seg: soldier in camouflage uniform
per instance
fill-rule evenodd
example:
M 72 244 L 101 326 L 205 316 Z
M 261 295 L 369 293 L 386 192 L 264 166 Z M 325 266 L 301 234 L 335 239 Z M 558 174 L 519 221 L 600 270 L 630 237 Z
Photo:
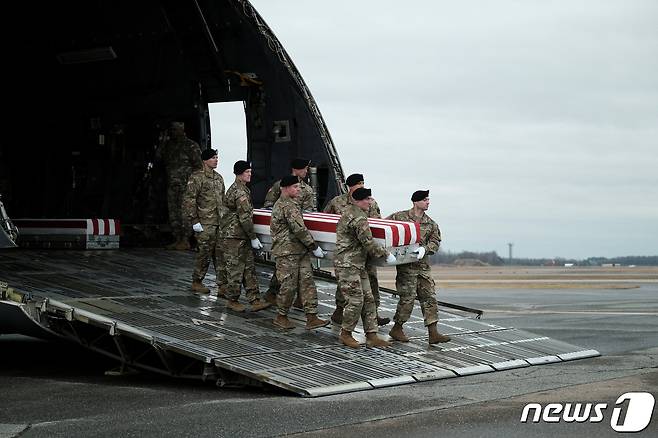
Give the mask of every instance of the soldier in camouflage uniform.
M 192 279 L 192 292 L 208 293 L 209 289 L 203 285 L 202 281 L 206 275 L 211 259 L 213 260 L 219 284 L 223 283 L 220 272 L 221 263 L 216 256 L 217 244 L 221 232 L 220 225 L 225 212 L 224 199 L 225 186 L 222 176 L 214 170 L 217 166 L 218 160 L 217 152 L 212 149 L 206 149 L 201 155 L 203 162 L 203 168 L 192 173 L 188 181 L 183 206 L 185 216 L 193 226 L 198 244 L 198 249 Z
M 281 280 L 281 287 L 277 299 L 277 307 L 278 313 L 273 322 L 275 326 L 286 329 L 294 328 L 294 324 L 286 317 L 288 313 L 296 293 L 301 296 L 307 320 L 305 329 L 314 329 L 327 325 L 330 321 L 317 318 L 317 292 L 314 282 L 310 254 L 320 258 L 324 257 L 324 253 L 314 240 L 304 223 L 302 214 L 295 200 L 301 190 L 297 176 L 291 175 L 280 180 L 281 195 L 275 204 L 271 216 L 270 228 L 272 239 L 272 253 L 275 257 L 277 275 Z
M 163 146 L 162 155 L 167 173 L 167 193 L 169 220 L 173 236 L 175 241 L 167 248 L 181 250 L 189 249 L 190 225 L 182 211 L 182 204 L 188 180 L 192 172 L 202 168 L 201 151 L 198 144 L 185 135 L 183 122 L 172 122 L 169 132 L 169 137 Z
M 323 211 L 327 213 L 342 215 L 348 206 L 353 204 L 352 194 L 356 189 L 364 187 L 364 178 L 362 174 L 352 174 L 345 180 L 348 187 L 348 193 L 337 196 L 328 202 Z M 378 310 L 380 304 L 379 285 L 377 275 L 377 267 L 372 263 L 367 263 L 366 266 L 373 296 Z M 346 301 L 338 285 L 335 294 L 336 304 L 336 308 L 331 317 L 332 321 L 337 324 L 341 324 L 343 311 Z M 366 214 L 370 218 L 381 218 L 380 208 L 373 198 Z M 385 325 L 390 322 L 390 318 L 385 317 L 381 317 L 377 313 L 377 322 L 379 326 Z
M 305 182 L 308 172 L 308 168 L 311 161 L 303 158 L 296 158 L 291 161 L 291 174 L 297 177 L 300 185 L 300 194 L 295 200 L 296 203 L 302 211 L 317 211 L 317 208 L 315 198 L 312 187 Z M 272 208 L 281 195 L 280 180 L 275 182 L 266 195 L 263 208 Z
M 312 187 L 305 182 L 308 172 L 308 168 L 310 164 L 310 160 L 303 158 L 296 158 L 291 161 L 291 174 L 298 178 L 300 186 L 300 194 L 295 198 L 295 202 L 302 211 L 317 211 L 316 200 Z M 266 195 L 263 208 L 272 208 L 281 195 L 280 180 L 275 182 Z M 276 303 L 276 296 L 280 288 L 280 284 L 274 272 L 265 298 L 273 304 Z M 293 306 L 297 307 L 301 307 L 301 297 L 298 295 Z
M 409 319 L 413 309 L 415 299 L 419 300 L 425 323 L 428 329 L 429 344 L 434 344 L 442 342 L 448 342 L 450 338 L 439 333 L 437 329 L 438 315 L 437 301 L 435 297 L 435 283 L 431 273 L 431 268 L 429 262 L 429 255 L 433 254 L 439 250 L 441 235 L 438 225 L 425 213 L 429 206 L 429 190 L 414 192 L 411 199 L 413 203 L 412 209 L 393 213 L 387 219 L 420 223 L 420 237 L 419 242 L 421 246 L 417 251 L 417 262 L 407 264 L 397 265 L 396 288 L 399 295 L 399 300 L 394 318 L 395 324 L 389 333 L 393 339 L 403 342 L 410 341 L 403 330 L 403 324 Z
M 251 310 L 256 311 L 268 308 L 271 304 L 261 299 L 255 269 L 253 249 L 258 250 L 264 247 L 254 233 L 253 214 L 253 208 L 250 189 L 246 186 L 251 180 L 251 166 L 248 162 L 241 160 L 234 164 L 233 172 L 237 177 L 226 193 L 226 204 L 227 212 L 224 222 L 224 253 L 227 275 L 227 290 L 226 295 L 228 300 L 227 307 L 235 311 L 241 312 L 245 310 L 245 306 L 238 302 L 242 285 L 245 289 L 247 298 L 251 305 Z
M 375 258 L 386 257 L 388 263 L 395 263 L 395 257 L 389 253 L 382 247 L 375 243 L 369 226 L 367 214 L 372 200 L 370 189 L 358 188 L 352 194 L 353 203 L 346 207 L 337 225 L 334 264 L 340 288 L 346 300 L 342 318 L 342 327 L 339 338 L 342 343 L 351 348 L 359 348 L 360 344 L 353 338 L 352 333 L 360 317 L 366 334 L 366 345 L 372 347 L 386 347 L 391 344 L 378 337 L 377 333 L 376 308 L 370 285 L 366 268 L 367 257 Z

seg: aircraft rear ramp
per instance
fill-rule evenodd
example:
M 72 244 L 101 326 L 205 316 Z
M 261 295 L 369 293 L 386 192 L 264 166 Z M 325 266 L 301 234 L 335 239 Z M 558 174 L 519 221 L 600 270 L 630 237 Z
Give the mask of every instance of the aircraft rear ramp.
M 40 251 L 19 249 L 0 251 L 0 313 L 13 323 L 0 324 L 0 331 L 62 336 L 116 359 L 124 366 L 141 368 L 180 377 L 214 380 L 220 385 L 239 384 L 267 384 L 310 397 L 475 374 L 597 356 L 598 352 L 512 328 L 494 325 L 456 312 L 440 310 L 439 331 L 452 337 L 452 342 L 429 347 L 421 316 L 416 309 L 405 330 L 412 339 L 409 343 L 394 342 L 389 349 L 350 349 L 337 343 L 337 326 L 311 331 L 304 330 L 304 313 L 294 309 L 290 315 L 299 327 L 287 333 L 270 325 L 275 312 L 271 309 L 254 313 L 237 314 L 226 309 L 224 300 L 213 295 L 201 296 L 188 292 L 193 254 L 151 249 L 104 251 Z M 334 310 L 335 282 L 317 277 L 320 315 L 328 315 Z M 395 297 L 382 294 L 381 313 L 392 316 L 397 301 Z M 258 268 L 261 290 L 265 290 L 271 275 L 270 268 L 263 266 Z M 214 283 L 214 277 L 208 276 L 206 284 Z M 362 339 L 364 333 L 354 333 Z

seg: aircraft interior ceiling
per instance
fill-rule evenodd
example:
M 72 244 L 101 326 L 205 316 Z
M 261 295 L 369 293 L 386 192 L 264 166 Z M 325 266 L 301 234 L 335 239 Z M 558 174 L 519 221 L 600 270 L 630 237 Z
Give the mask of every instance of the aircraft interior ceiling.
M 289 160 L 296 156 L 307 156 L 318 169 L 320 202 L 341 191 L 342 171 L 324 123 L 292 62 L 282 62 L 287 56 L 267 27 L 259 26 L 258 15 L 245 0 L 204 1 L 97 1 L 48 2 L 37 6 L 25 3 L 12 5 L 21 30 L 11 42 L 15 60 L 11 83 L 16 92 L 10 100 L 12 140 L 0 143 L 0 188 L 5 206 L 12 217 L 62 218 L 73 217 L 110 217 L 137 224 L 164 224 L 167 216 L 164 170 L 156 152 L 170 121 L 185 121 L 187 135 L 205 148 L 218 146 L 210 140 L 209 102 L 240 101 L 245 103 L 248 151 L 244 155 L 253 162 L 252 191 L 255 205 L 259 207 L 271 183 L 289 172 Z M 229 183 L 233 176 L 224 175 Z

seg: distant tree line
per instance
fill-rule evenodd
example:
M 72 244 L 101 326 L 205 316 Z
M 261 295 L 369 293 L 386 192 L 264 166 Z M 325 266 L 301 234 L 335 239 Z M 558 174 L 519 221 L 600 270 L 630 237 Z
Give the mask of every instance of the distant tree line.
M 591 257 L 584 259 L 570 259 L 561 257 L 547 258 L 513 258 L 511 264 L 515 265 L 530 266 L 563 266 L 566 264 L 572 264 L 575 266 L 597 266 L 610 264 L 626 266 L 630 265 L 643 266 L 658 266 L 658 256 L 624 256 L 611 258 L 601 257 Z M 498 255 L 495 251 L 485 252 L 464 251 L 460 252 L 454 252 L 441 250 L 429 257 L 432 264 L 464 265 L 473 266 L 499 266 L 509 264 L 509 260 Z
M 441 250 L 430 257 L 432 264 L 483 265 L 499 266 L 505 264 L 505 260 L 498 255 L 495 251 L 487 252 L 477 252 L 465 251 L 457 253 Z
M 580 263 L 586 265 L 616 264 L 624 265 L 649 266 L 658 266 L 658 256 L 625 256 L 621 257 L 608 258 L 602 257 L 591 257 Z

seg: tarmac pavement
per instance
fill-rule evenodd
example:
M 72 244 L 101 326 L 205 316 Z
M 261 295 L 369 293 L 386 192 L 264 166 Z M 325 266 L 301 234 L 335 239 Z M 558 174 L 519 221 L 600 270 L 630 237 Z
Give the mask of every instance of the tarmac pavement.
M 484 319 L 499 325 L 515 327 L 602 352 L 601 357 L 380 389 L 311 399 L 303 399 L 275 389 L 221 389 L 196 381 L 183 381 L 144 373 L 126 376 L 108 376 L 103 373 L 116 364 L 73 345 L 42 341 L 15 335 L 0 335 L 0 437 L 132 437 L 278 436 L 283 435 L 315 436 L 406 437 L 440 436 L 445 437 L 509 436 L 540 437 L 553 435 L 606 437 L 619 435 L 610 425 L 611 413 L 618 396 L 628 392 L 648 392 L 658 397 L 658 284 L 649 281 L 633 289 L 532 289 L 510 288 L 445 289 L 439 292 L 439 299 L 485 310 Z M 519 422 L 526 403 L 568 403 L 604 403 L 608 405 L 603 421 L 579 423 Z M 654 407 L 653 420 L 645 430 L 632 436 L 657 436 L 658 426 Z

